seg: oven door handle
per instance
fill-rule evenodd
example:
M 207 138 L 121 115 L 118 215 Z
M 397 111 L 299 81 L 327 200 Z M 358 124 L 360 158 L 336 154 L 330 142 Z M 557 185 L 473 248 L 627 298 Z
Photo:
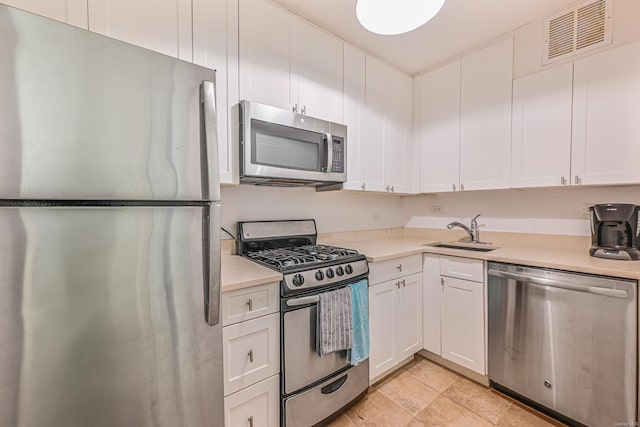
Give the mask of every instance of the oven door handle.
M 316 303 L 319 302 L 320 297 L 318 296 L 320 295 L 311 295 L 313 296 L 308 296 L 297 298 L 293 298 L 286 301 L 286 305 L 289 307 L 294 307 L 299 306 Z

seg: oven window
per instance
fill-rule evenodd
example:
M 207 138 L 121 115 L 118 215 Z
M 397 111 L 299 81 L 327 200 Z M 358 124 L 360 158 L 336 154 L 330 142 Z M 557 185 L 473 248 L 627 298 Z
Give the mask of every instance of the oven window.
M 253 120 L 252 125 L 252 163 L 260 165 L 299 170 L 320 171 L 322 163 L 323 134 L 319 133 Z

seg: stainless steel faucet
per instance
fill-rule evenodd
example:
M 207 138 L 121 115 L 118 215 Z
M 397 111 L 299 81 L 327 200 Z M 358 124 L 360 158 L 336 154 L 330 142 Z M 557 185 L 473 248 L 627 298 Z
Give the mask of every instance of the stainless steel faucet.
M 476 219 L 482 214 L 477 214 L 471 221 L 469 227 L 459 222 L 452 222 L 447 225 L 447 229 L 453 229 L 454 227 L 458 227 L 463 229 L 468 233 L 469 239 L 471 243 L 479 243 L 479 232 L 478 225 Z

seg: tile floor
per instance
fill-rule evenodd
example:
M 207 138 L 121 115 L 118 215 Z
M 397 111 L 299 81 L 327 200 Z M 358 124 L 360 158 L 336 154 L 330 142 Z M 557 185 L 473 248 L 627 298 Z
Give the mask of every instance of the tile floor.
M 467 427 L 476 426 L 508 426 L 516 427 L 529 426 L 538 427 L 563 425 L 528 408 L 526 409 L 505 396 L 465 378 L 416 354 L 415 360 L 397 371 L 387 378 L 371 387 L 367 396 L 330 424 L 330 427 L 377 426 L 384 427 L 453 426 Z

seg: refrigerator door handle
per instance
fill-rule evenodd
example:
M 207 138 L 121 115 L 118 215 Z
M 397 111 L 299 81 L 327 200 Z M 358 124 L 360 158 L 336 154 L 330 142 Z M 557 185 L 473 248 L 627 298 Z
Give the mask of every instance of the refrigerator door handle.
M 201 146 L 202 168 L 202 187 L 203 196 L 204 200 L 219 201 L 221 197 L 220 190 L 217 124 L 217 117 L 215 87 L 214 82 L 204 80 L 201 85 L 201 104 L 202 108 L 201 113 L 201 133 L 203 138 L 203 142 Z
M 213 326 L 218 324 L 220 320 L 221 267 L 221 207 L 220 203 L 212 203 L 205 215 L 207 224 L 203 228 L 204 279 L 205 289 L 205 319 L 209 326 Z

